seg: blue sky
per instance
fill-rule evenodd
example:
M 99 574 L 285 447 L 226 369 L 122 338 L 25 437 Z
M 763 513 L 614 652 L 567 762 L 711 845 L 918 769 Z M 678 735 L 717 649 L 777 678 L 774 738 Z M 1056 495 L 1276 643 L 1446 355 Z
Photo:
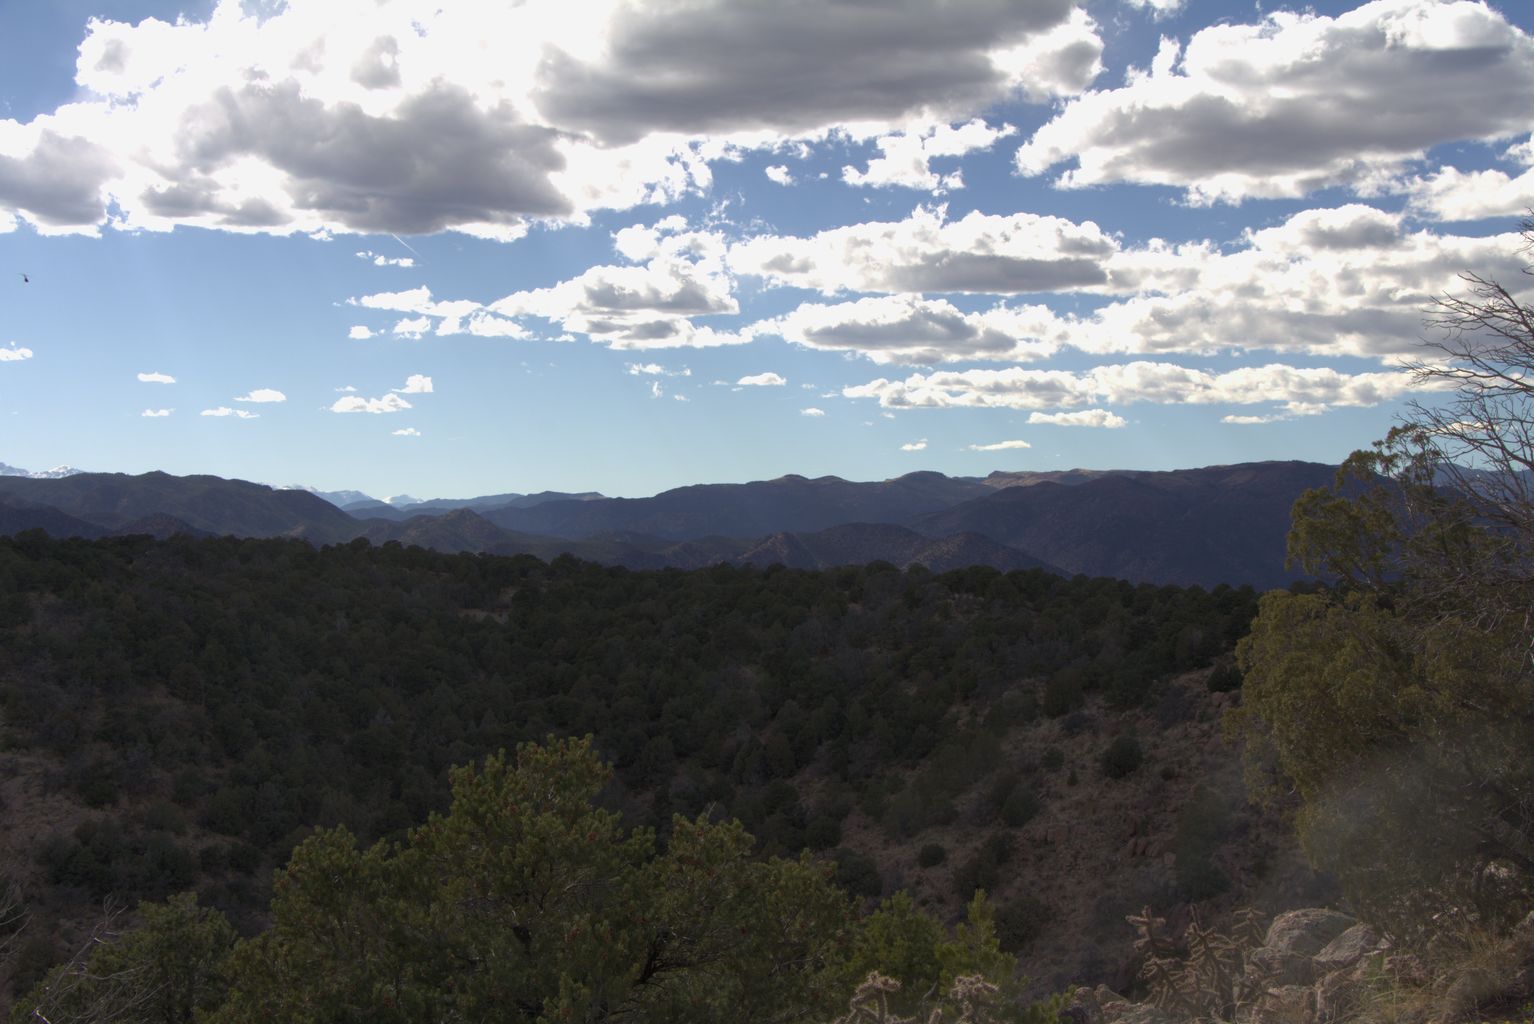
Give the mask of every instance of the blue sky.
M 1534 205 L 1534 15 L 1525 4 L 1396 0 L 1303 7 L 1190 0 L 915 0 L 875 5 L 843 0 L 444 4 L 422 0 L 62 0 L 0 3 L 0 461 L 19 467 L 198 473 L 421 497 L 554 489 L 640 495 L 687 483 L 828 474 L 876 480 L 923 468 L 973 476 L 999 469 L 1170 468 L 1283 457 L 1335 461 L 1383 434 L 1420 393 L 1399 365 L 1423 354 L 1422 308 L 1467 269 L 1519 285 L 1518 217 Z

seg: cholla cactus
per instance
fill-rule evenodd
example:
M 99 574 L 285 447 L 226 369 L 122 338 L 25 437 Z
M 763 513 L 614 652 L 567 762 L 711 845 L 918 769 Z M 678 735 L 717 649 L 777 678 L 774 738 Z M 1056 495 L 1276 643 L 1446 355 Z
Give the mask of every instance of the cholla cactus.
M 848 1012 L 835 1020 L 832 1024 L 992 1024 L 999 1020 L 996 1012 L 1000 989 L 979 975 L 967 975 L 956 978 L 946 997 L 925 1016 L 902 1017 L 890 1010 L 889 1001 L 891 994 L 900 991 L 900 982 L 874 971 L 857 988 L 849 1003 Z

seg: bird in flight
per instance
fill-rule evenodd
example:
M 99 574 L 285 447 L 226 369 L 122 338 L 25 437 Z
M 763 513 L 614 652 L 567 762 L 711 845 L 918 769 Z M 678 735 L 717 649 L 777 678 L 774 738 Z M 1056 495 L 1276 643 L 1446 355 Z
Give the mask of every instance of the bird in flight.
M 30 279 L 28 275 L 24 272 L 20 274 L 23 284 L 30 283 Z

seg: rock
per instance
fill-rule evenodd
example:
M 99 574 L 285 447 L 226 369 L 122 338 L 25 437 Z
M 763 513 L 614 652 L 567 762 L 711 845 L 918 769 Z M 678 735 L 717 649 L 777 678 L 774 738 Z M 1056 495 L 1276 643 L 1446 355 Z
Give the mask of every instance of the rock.
M 1351 927 L 1331 941 L 1313 957 L 1313 961 L 1317 971 L 1322 973 L 1338 971 L 1351 967 L 1365 957 L 1378 951 L 1381 945 L 1379 937 L 1368 925 L 1360 923 Z
M 1316 955 L 1333 940 L 1357 923 L 1354 919 L 1344 914 L 1329 910 L 1311 908 L 1281 913 L 1270 925 L 1264 943 L 1265 947 L 1288 953 L 1309 957 Z
M 1369 991 L 1369 964 L 1359 963 L 1351 970 L 1339 970 L 1322 975 L 1314 987 L 1316 1020 L 1321 1024 L 1353 1020 L 1360 1001 Z
M 1315 981 L 1316 971 L 1311 957 L 1290 952 L 1277 948 L 1265 946 L 1254 951 L 1247 957 L 1247 976 L 1255 989 L 1273 986 L 1308 985 Z
M 1311 1024 L 1315 1019 L 1315 992 L 1308 985 L 1286 985 L 1271 989 L 1260 997 L 1250 1019 L 1253 1024 Z
M 1166 1012 L 1155 1006 L 1148 1004 L 1128 1004 L 1127 1008 L 1118 1015 L 1110 1019 L 1109 1024 L 1172 1024 L 1172 1019 Z

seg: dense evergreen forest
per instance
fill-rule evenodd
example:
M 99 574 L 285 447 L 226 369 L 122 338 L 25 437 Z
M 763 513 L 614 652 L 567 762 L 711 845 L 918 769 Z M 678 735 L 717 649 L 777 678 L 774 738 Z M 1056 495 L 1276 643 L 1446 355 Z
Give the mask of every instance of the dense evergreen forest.
M 1019 770 L 1001 747 L 1010 730 L 1047 717 L 1069 723 L 1085 702 L 1125 711 L 1155 703 L 1170 677 L 1226 658 L 1256 613 L 1251 589 L 1162 587 L 980 568 L 937 575 L 880 564 L 818 572 L 721 566 L 697 571 L 632 571 L 561 559 L 456 555 L 362 542 L 318 549 L 299 541 L 171 538 L 54 541 L 32 532 L 0 540 L 0 733 L 15 787 L 40 773 L 67 813 L 21 820 L 24 801 L 12 800 L 6 854 L 13 875 L 26 879 L 33 920 L 84 921 L 103 900 L 159 900 L 193 889 L 248 934 L 268 924 L 271 874 L 314 829 L 341 825 L 363 842 L 404 840 L 408 829 L 449 806 L 450 769 L 532 740 L 587 735 L 615 774 L 593 797 L 629 827 L 652 828 L 666 850 L 676 819 L 739 820 L 762 857 L 812 855 L 865 910 L 900 883 L 842 834 L 851 814 L 902 840 L 964 816 L 975 837 L 939 915 L 952 917 L 977 888 L 993 888 L 1013 831 L 1039 812 L 1037 773 L 1060 769 L 1058 750 L 1033 751 Z M 12 986 L 21 990 L 70 949 L 55 926 L 29 929 Z M 998 908 L 1002 945 L 1017 951 L 1039 928 L 1037 900 Z M 1102 744 L 1104 761 L 1069 769 L 1133 771 L 1140 754 L 1133 736 Z M 941 860 L 948 852 L 926 843 L 920 857 Z M 1211 680 L 1216 688 L 1237 682 L 1228 669 Z

